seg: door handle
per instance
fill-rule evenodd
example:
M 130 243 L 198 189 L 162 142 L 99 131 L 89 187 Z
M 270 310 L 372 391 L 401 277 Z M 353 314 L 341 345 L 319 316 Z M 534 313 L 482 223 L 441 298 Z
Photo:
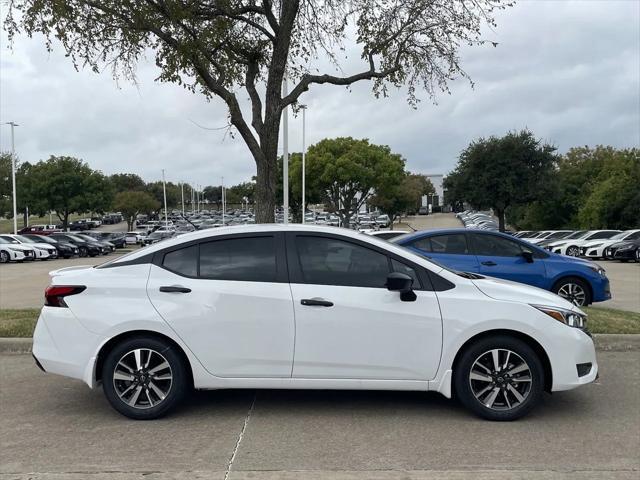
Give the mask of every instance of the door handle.
M 495 262 L 491 261 L 485 261 L 480 263 L 482 263 L 482 265 L 489 266 L 496 266 L 497 264 Z
M 169 293 L 190 293 L 191 289 L 186 287 L 173 285 L 175 286 L 162 286 L 159 288 L 160 292 Z
M 311 299 L 303 299 L 301 300 L 301 304 L 307 306 L 314 306 L 331 307 L 334 305 L 333 302 L 329 301 L 319 298 L 313 298 Z

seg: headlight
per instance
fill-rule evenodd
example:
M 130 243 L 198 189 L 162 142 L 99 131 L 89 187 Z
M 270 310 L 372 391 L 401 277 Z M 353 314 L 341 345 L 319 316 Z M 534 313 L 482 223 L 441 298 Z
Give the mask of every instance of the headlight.
M 600 266 L 596 264 L 592 264 L 594 265 L 588 265 L 588 267 L 600 275 L 604 277 L 606 276 L 606 271 Z
M 36 246 L 37 247 L 33 247 L 36 248 L 38 250 L 48 253 L 49 251 L 49 249 L 44 247 L 40 247 Z
M 549 307 L 537 305 L 530 305 L 535 308 L 562 323 L 568 326 L 582 329 L 586 329 L 587 325 L 587 316 L 576 312 L 554 307 Z

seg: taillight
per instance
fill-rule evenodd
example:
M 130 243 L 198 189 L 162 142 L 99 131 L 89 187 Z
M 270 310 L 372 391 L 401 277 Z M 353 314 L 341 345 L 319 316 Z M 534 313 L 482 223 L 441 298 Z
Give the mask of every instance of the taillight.
M 45 291 L 45 306 L 58 307 L 68 307 L 64 300 L 64 297 L 80 293 L 87 288 L 84 286 L 59 286 L 48 286 Z

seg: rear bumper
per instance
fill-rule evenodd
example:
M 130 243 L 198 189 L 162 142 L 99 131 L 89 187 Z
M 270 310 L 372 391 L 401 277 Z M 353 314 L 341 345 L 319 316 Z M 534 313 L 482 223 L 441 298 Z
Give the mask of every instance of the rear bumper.
M 52 307 L 45 306 L 42 310 L 33 335 L 33 354 L 39 368 L 47 372 L 81 380 L 93 388 L 93 369 L 95 362 L 95 355 L 100 341 L 100 337 L 90 332 L 82 325 L 68 308 Z

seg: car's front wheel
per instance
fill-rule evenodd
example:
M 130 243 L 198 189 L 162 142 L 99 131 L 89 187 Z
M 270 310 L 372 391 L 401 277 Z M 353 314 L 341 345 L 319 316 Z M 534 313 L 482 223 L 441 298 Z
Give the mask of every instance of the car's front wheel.
M 164 340 L 153 338 L 136 337 L 124 341 L 111 350 L 105 360 L 102 373 L 103 387 L 107 399 L 116 410 L 129 418 L 141 420 L 154 419 L 164 415 L 181 401 L 187 388 L 187 376 L 184 362 L 176 347 Z
M 553 292 L 569 301 L 577 306 L 586 306 L 590 305 L 592 301 L 591 296 L 591 292 L 586 282 L 578 278 L 565 278 L 556 283 L 553 288 Z
M 464 351 L 454 372 L 454 383 L 456 395 L 465 406 L 477 415 L 488 420 L 501 421 L 509 421 L 518 419 L 530 412 L 540 400 L 544 389 L 544 371 L 538 355 L 523 341 L 513 337 L 501 336 L 482 338 Z
M 569 246 L 566 251 L 566 255 L 576 257 L 580 256 L 580 251 L 579 247 L 575 246 Z
M 88 253 L 87 249 L 84 247 L 80 247 L 79 250 L 79 257 L 83 257 L 81 258 L 87 257 Z
M 0 263 L 7 263 L 11 260 L 10 259 L 8 252 L 2 251 L 0 253 Z

